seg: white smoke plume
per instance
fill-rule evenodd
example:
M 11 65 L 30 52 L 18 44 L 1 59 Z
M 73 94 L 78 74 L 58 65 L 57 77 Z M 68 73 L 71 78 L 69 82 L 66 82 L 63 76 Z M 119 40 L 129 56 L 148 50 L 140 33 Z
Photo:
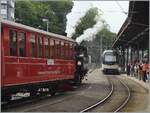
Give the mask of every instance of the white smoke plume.
M 103 25 L 103 21 L 100 16 L 100 14 L 99 14 L 95 17 L 96 23 L 92 28 L 90 28 L 86 29 L 81 36 L 77 37 L 76 39 L 77 43 L 80 43 L 84 40 L 89 41 L 94 39 L 96 34 L 102 29 Z
M 90 4 L 87 0 L 86 2 L 84 1 L 73 1 L 74 5 L 73 3 L 73 7 L 70 13 L 68 13 L 66 17 L 67 17 L 66 30 L 65 32 L 67 33 L 67 37 L 72 37 L 73 33 L 75 32 L 75 28 L 80 22 L 81 21 L 80 18 L 84 17 L 84 16 L 89 9 L 92 8 L 93 8 L 93 6 L 91 2 Z

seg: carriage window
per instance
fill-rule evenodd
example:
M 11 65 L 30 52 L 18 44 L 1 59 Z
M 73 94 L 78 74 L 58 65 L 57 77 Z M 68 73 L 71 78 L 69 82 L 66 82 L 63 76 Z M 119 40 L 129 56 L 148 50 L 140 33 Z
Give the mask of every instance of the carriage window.
M 25 33 L 23 32 L 19 32 L 19 56 L 23 56 L 21 57 L 25 56 L 25 44 L 26 42 L 25 37 Z
M 30 51 L 30 55 L 33 57 L 35 57 L 35 36 L 36 35 L 32 34 L 30 36 L 30 49 L 31 47 Z
M 38 56 L 41 57 L 42 57 L 42 36 L 38 36 Z
M 68 48 L 67 46 L 68 52 L 68 60 L 70 60 L 70 44 L 68 42 Z
M 67 43 L 66 46 L 66 58 L 68 61 L 69 57 L 69 43 Z
M 58 50 L 58 55 L 59 57 L 57 58 L 61 58 L 61 41 L 59 41 Z
M 49 40 L 47 36 L 44 41 L 45 49 L 46 58 L 49 58 L 49 46 L 48 42 Z
M 55 50 L 56 54 L 56 58 L 59 58 L 60 54 L 59 49 L 59 41 L 55 41 L 55 45 L 56 49 L 55 48 L 56 52 Z
M 65 59 L 68 59 L 68 44 L 66 42 L 64 48 L 65 46 Z
M 71 58 L 74 59 L 74 44 L 72 44 L 72 54 Z
M 54 58 L 55 51 L 53 50 L 55 49 L 54 46 L 54 40 L 50 40 L 50 47 L 51 51 L 50 49 L 51 53 L 51 58 Z
M 17 45 L 16 47 L 17 37 L 17 32 L 13 30 L 10 30 L 9 34 L 10 42 L 10 56 L 16 56 L 17 53 L 16 50 Z
M 66 43 L 64 43 L 64 59 L 66 59 Z
M 72 59 L 72 45 L 74 44 L 70 44 L 70 54 L 69 59 Z
M 61 42 L 61 58 L 64 59 L 64 42 Z

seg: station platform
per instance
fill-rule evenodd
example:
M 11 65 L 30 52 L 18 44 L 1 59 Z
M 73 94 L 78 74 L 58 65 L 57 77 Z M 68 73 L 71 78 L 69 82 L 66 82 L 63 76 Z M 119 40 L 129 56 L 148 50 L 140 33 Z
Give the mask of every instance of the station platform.
M 144 88 L 148 93 L 149 93 L 149 88 L 150 88 L 149 86 L 150 82 L 150 78 L 147 79 L 149 80 L 145 82 L 134 77 L 128 76 L 126 75 L 128 74 L 121 74 L 121 75 L 130 79 L 134 81 Z M 148 104 L 148 108 L 146 108 L 144 112 L 149 112 L 150 108 L 150 103 Z M 150 98 L 149 99 L 149 103 L 150 102 L 150 100 Z M 150 97 L 150 94 L 149 95 L 149 98 Z
M 138 83 L 139 84 L 149 92 L 149 88 L 150 80 L 148 78 L 148 81 L 144 82 L 143 81 L 136 78 L 135 77 L 127 76 L 127 74 L 121 74 L 121 75 L 126 77 Z

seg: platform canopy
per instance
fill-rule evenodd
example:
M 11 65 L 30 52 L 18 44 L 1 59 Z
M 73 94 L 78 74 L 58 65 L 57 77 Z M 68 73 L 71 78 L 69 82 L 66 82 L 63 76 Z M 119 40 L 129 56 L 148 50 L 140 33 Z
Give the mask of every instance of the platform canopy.
M 125 48 L 130 47 L 128 46 L 135 47 L 141 49 L 148 49 L 149 41 L 149 1 L 130 1 L 129 3 L 129 7 L 128 16 L 125 21 L 118 33 L 116 39 L 114 40 L 113 47 L 116 48 L 122 47 Z

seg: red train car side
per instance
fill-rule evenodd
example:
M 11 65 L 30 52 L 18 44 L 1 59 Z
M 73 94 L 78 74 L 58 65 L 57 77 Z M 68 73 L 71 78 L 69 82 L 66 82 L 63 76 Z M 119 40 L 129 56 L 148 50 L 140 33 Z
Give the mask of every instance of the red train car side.
M 73 40 L 64 36 L 59 35 L 47 32 L 27 26 L 13 22 L 8 21 L 6 20 L 2 20 L 2 27 L 1 25 L 2 30 L 1 34 L 2 44 L 2 61 L 1 65 L 2 69 L 1 79 L 2 97 L 6 97 L 5 98 L 9 97 L 10 93 L 14 93 L 21 90 L 25 88 L 28 90 L 34 91 L 32 90 L 37 88 L 33 86 L 43 86 L 47 87 L 48 86 L 52 88 L 53 84 L 57 82 L 67 81 L 72 80 L 75 78 L 75 72 L 74 47 L 76 46 L 76 42 Z

